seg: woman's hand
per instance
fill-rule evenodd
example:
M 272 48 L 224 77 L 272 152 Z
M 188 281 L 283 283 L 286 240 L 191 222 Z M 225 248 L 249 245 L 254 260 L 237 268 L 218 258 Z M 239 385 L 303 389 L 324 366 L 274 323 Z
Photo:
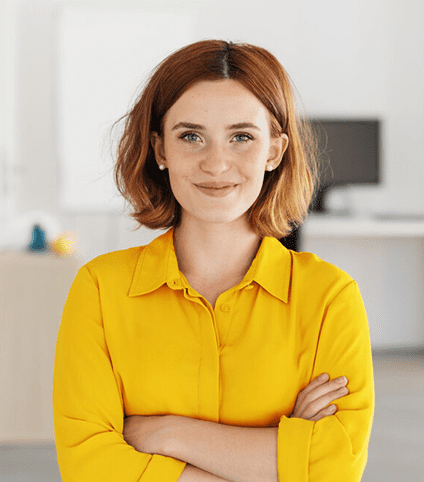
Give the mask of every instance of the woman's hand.
M 166 433 L 168 416 L 147 416 L 133 415 L 125 418 L 124 421 L 123 435 L 126 442 L 140 452 L 152 454 L 163 454 L 163 450 Z
M 289 418 L 301 418 L 306 420 L 317 421 L 327 416 L 332 415 L 337 411 L 337 406 L 333 404 L 326 406 L 331 402 L 348 394 L 350 392 L 346 387 L 348 380 L 344 377 L 337 378 L 329 381 L 329 375 L 326 372 L 315 379 L 298 394 L 293 412 Z

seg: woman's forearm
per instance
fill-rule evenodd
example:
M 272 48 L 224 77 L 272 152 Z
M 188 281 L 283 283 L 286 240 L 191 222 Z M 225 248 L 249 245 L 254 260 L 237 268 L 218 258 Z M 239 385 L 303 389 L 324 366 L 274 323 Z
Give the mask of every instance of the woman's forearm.
M 226 480 L 240 482 L 278 482 L 277 465 L 277 444 L 278 428 L 256 428 L 232 426 L 185 417 L 171 416 L 171 428 L 165 445 L 163 454 L 183 461 L 204 471 Z M 200 478 L 197 480 L 210 480 Z M 190 468 L 188 475 L 192 472 Z

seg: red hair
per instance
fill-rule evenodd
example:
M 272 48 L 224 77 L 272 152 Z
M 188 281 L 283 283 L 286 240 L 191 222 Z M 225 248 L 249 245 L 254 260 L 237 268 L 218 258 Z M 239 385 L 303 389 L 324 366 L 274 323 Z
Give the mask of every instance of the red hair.
M 115 169 L 115 181 L 119 191 L 135 210 L 131 215 L 138 223 L 152 229 L 160 229 L 178 226 L 181 219 L 180 206 L 172 192 L 167 171 L 159 171 L 150 141 L 152 131 L 162 135 L 164 115 L 184 92 L 197 82 L 230 79 L 238 81 L 259 99 L 271 114 L 271 135 L 278 136 L 284 133 L 289 137 L 289 144 L 282 161 L 274 171 L 266 172 L 262 189 L 257 199 L 247 212 L 249 224 L 260 237 L 269 236 L 280 238 L 290 233 L 293 227 L 303 223 L 317 182 L 317 170 L 311 142 L 312 138 L 307 125 L 302 123 L 296 111 L 294 93 L 289 76 L 276 58 L 263 48 L 243 43 L 235 43 L 218 40 L 204 40 L 189 45 L 171 54 L 158 65 L 131 109 L 123 118 L 125 122 L 124 130 L 118 145 Z

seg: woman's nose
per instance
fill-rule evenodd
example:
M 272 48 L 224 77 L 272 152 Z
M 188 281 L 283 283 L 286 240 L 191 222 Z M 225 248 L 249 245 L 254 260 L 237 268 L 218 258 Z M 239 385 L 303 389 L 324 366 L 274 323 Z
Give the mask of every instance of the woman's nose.
M 208 172 L 216 176 L 225 171 L 229 169 L 230 165 L 230 161 L 229 154 L 225 147 L 219 143 L 212 143 L 205 152 L 200 163 L 200 166 L 203 171 Z

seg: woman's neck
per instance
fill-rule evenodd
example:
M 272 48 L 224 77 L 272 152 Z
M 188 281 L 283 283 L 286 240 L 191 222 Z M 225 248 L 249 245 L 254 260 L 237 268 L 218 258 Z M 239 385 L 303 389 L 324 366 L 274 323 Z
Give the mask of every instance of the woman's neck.
M 260 237 L 245 223 L 237 222 L 225 224 L 209 223 L 183 223 L 174 230 L 174 245 L 179 268 L 187 278 L 191 278 L 204 283 L 219 283 L 227 279 L 243 278 L 250 267 L 256 255 L 261 243 Z

